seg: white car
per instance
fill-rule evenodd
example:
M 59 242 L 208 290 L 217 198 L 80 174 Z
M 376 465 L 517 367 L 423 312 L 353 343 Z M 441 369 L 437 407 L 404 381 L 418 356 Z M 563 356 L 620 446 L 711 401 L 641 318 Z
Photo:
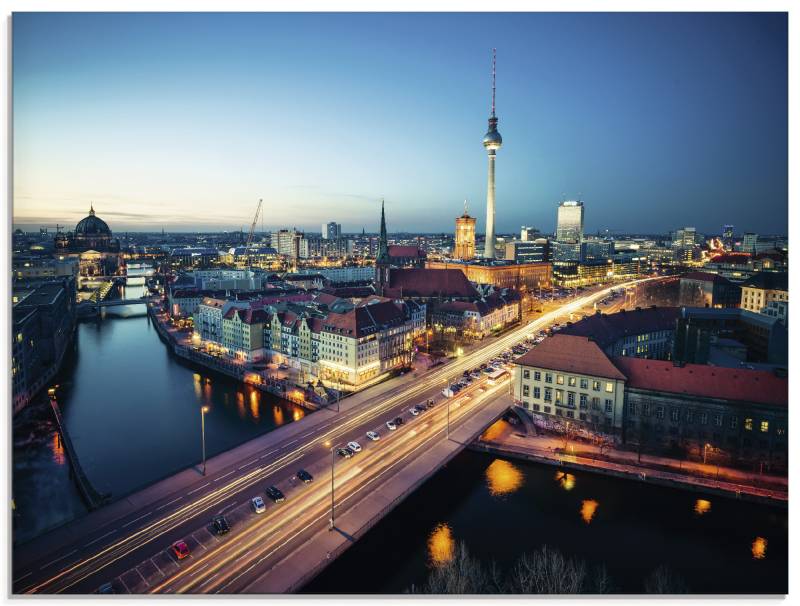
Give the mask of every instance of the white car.
M 266 507 L 263 499 L 259 496 L 252 498 L 251 502 L 253 509 L 257 513 L 262 513 L 266 511 Z
M 397 429 L 397 427 L 395 423 L 391 421 L 387 421 L 386 423 L 386 427 L 390 430 L 392 430 L 392 431 Z
M 359 443 L 358 443 L 354 441 L 350 441 L 352 442 L 348 442 L 347 447 L 356 453 L 361 452 L 362 448 Z
M 416 407 L 412 407 L 409 412 L 414 416 L 418 416 L 419 415 L 419 411 Z
M 377 441 L 380 439 L 380 435 L 374 431 L 370 431 L 366 433 L 366 435 L 369 439 L 373 441 Z

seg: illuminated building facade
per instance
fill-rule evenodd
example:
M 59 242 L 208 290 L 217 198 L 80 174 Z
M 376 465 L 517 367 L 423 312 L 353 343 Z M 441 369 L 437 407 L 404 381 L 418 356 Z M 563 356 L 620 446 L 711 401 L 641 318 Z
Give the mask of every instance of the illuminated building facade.
M 475 233 L 476 219 L 468 215 L 465 202 L 464 214 L 456 218 L 455 241 L 453 256 L 455 259 L 466 260 L 472 260 L 475 256 Z
M 556 240 L 565 243 L 580 243 L 583 237 L 584 219 L 584 207 L 582 201 L 563 201 L 558 208 L 557 221 Z
M 459 269 L 467 278 L 471 282 L 482 284 L 489 284 L 497 288 L 534 289 L 551 288 L 553 279 L 553 272 L 551 263 L 517 263 L 500 261 L 465 263 L 467 262 L 430 261 L 425 264 L 427 269 Z

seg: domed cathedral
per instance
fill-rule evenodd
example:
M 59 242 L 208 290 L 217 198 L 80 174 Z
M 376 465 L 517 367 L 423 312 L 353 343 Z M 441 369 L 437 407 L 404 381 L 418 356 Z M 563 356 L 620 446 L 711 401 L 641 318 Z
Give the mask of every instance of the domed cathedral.
M 74 231 L 66 234 L 57 239 L 56 246 L 69 252 L 84 252 L 89 251 L 118 253 L 120 246 L 118 240 L 112 237 L 112 233 L 107 223 L 96 215 L 92 204 L 88 215 L 77 223 Z

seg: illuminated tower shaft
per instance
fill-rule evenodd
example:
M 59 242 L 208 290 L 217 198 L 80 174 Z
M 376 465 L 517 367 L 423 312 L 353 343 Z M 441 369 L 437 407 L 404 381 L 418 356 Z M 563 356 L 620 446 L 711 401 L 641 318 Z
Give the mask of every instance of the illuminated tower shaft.
M 492 98 L 491 115 L 488 121 L 488 130 L 483 139 L 483 145 L 487 151 L 488 157 L 487 213 L 484 258 L 491 259 L 495 258 L 495 164 L 496 152 L 502 145 L 502 138 L 497 129 L 498 118 L 495 113 L 495 78 L 496 74 L 495 65 L 495 49 L 493 49 L 492 80 Z

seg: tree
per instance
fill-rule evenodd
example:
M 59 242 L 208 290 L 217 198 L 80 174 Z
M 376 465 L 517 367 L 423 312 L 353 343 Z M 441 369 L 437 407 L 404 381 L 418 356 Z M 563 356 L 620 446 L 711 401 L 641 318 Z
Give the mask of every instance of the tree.
M 586 587 L 586 568 L 583 562 L 565 558 L 561 552 L 552 549 L 545 545 L 532 554 L 523 554 L 517 561 L 507 581 L 510 593 L 531 594 L 574 594 L 581 593 Z
M 688 593 L 688 589 L 683 578 L 664 565 L 660 565 L 645 579 L 644 584 L 645 592 L 652 594 L 679 594 Z
M 452 558 L 444 563 L 434 566 L 422 591 L 429 594 L 471 594 L 490 593 L 492 590 L 490 578 L 479 561 L 470 556 L 464 543 L 460 540 L 456 546 Z

